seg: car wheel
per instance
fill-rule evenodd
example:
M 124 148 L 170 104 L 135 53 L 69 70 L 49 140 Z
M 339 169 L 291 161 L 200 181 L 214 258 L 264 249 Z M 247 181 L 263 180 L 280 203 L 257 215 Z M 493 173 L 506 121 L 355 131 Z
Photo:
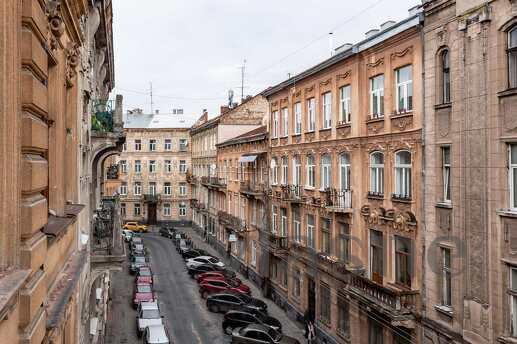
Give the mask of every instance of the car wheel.
M 230 335 L 232 334 L 233 330 L 234 329 L 230 326 L 225 326 L 223 330 L 225 334 Z

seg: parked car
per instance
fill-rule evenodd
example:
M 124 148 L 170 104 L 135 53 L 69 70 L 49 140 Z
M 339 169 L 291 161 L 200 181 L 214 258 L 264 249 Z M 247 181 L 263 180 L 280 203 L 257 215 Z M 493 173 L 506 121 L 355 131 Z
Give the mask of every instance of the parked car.
M 207 256 L 211 255 L 207 252 L 201 249 L 193 249 L 191 248 L 181 253 L 184 260 L 187 260 L 191 258 L 195 258 L 201 256 Z
M 147 232 L 147 230 L 148 230 L 146 225 L 140 224 L 137 222 L 126 222 L 126 224 L 124 224 L 123 229 L 132 230 L 130 231 L 137 232 Z
M 207 298 L 206 304 L 209 311 L 214 312 L 226 312 L 232 310 L 242 310 L 252 312 L 258 312 L 267 313 L 267 304 L 263 301 L 259 299 L 251 297 L 245 294 L 239 293 L 224 292 L 210 295 Z
M 166 329 L 164 325 L 163 324 L 161 325 L 157 325 L 149 326 L 147 327 L 143 336 L 143 343 L 146 344 L 167 344 L 171 343 L 169 339 L 169 336 Z
M 131 262 L 129 266 L 129 270 L 131 274 L 135 274 L 138 270 L 138 269 L 142 267 L 149 266 L 149 264 L 148 259 L 144 256 L 135 256 L 131 257 Z
M 240 327 L 244 327 L 250 324 L 260 324 L 272 329 L 278 332 L 281 332 L 282 326 L 279 320 L 264 313 L 256 313 L 248 312 L 240 310 L 231 310 L 224 315 L 224 319 L 222 325 L 223 331 L 227 334 L 232 334 L 233 329 Z
M 128 230 L 122 230 L 122 236 L 125 242 L 129 242 L 131 240 L 133 233 L 132 231 Z
M 169 238 L 173 239 L 174 233 L 172 229 L 165 227 L 160 227 L 160 228 L 159 232 L 161 236 Z
M 221 271 L 213 271 L 200 274 L 195 277 L 196 281 L 199 283 L 204 279 L 208 278 L 210 279 L 231 280 L 229 279 L 234 280 L 240 283 L 241 281 L 238 277 L 237 279 L 235 272 L 234 272 L 230 270 L 225 270 Z
M 199 256 L 199 257 L 188 259 L 186 262 L 187 268 L 191 268 L 192 267 L 206 264 L 211 265 L 217 266 L 221 268 L 225 268 L 225 264 L 218 260 L 217 258 L 209 256 Z
M 217 266 L 206 264 L 203 265 L 195 266 L 191 268 L 188 268 L 188 272 L 190 276 L 194 278 L 196 275 L 207 272 L 214 271 L 219 271 L 224 270 Z
M 251 292 L 250 288 L 244 284 L 235 282 L 231 280 L 226 281 L 220 280 L 204 279 L 199 285 L 199 291 L 202 297 L 203 298 L 207 298 L 208 295 L 214 293 L 219 293 L 227 291 L 236 292 L 247 294 L 250 294 Z
M 136 282 L 137 284 L 142 283 L 153 284 L 153 275 L 151 269 L 147 266 L 148 267 L 143 267 L 139 268 L 137 274 L 136 278 Z
M 160 312 L 157 301 L 151 302 L 140 302 L 137 313 L 137 333 L 139 337 L 141 337 L 146 327 L 154 325 L 159 325 L 163 324 L 162 315 L 161 317 Z
M 191 249 L 191 248 L 187 243 L 186 239 L 179 239 L 178 242 L 177 247 L 177 251 L 181 254 L 182 254 L 187 251 Z
M 143 244 L 143 240 L 140 233 L 132 232 L 131 231 L 132 235 L 130 240 L 131 244 Z
M 156 301 L 155 298 L 154 292 L 152 290 L 152 286 L 149 284 L 135 284 L 133 299 L 133 307 L 136 309 L 141 302 L 149 302 Z
M 258 324 L 252 324 L 247 326 L 235 328 L 232 332 L 232 338 L 231 343 L 234 344 L 280 344 L 300 344 L 300 342 L 296 339 L 285 335 L 269 327 Z

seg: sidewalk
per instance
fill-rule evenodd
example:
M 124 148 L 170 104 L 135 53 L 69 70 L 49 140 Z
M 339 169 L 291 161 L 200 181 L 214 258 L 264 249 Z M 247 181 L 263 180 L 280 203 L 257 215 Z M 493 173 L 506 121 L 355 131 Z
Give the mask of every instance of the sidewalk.
M 284 311 L 271 300 L 263 297 L 262 292 L 255 284 L 248 280 L 240 273 L 237 271 L 237 276 L 249 286 L 252 292 L 252 296 L 262 300 L 268 305 L 268 314 L 278 319 L 282 324 L 282 332 L 289 336 L 296 338 L 303 344 L 306 340 L 303 336 L 303 325 L 290 319 Z M 193 243 L 195 247 L 202 249 L 219 258 L 228 266 L 231 265 L 228 257 L 224 256 L 222 257 L 214 248 L 204 241 L 197 231 L 190 227 L 181 227 L 181 231 L 183 231 L 190 234 Z

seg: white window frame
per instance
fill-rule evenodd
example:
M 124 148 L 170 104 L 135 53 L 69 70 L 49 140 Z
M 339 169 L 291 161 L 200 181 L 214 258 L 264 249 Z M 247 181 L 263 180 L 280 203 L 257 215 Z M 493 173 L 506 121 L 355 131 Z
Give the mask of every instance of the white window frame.
M 517 150 L 517 144 L 510 144 L 508 147 L 508 155 L 509 177 L 508 175 L 509 181 L 509 187 L 510 195 L 509 199 L 510 207 L 513 211 L 517 211 L 517 186 L 515 182 L 517 179 L 517 159 L 516 157 L 515 161 L 512 161 L 512 151 L 515 150 L 515 156 L 517 157 Z
M 187 165 L 186 160 L 179 160 L 179 173 L 186 173 Z
M 127 173 L 127 160 L 122 160 L 121 159 L 120 164 L 121 173 Z
M 164 139 L 164 150 L 167 151 L 171 151 L 172 149 L 172 139 L 168 138 L 166 139 Z
M 133 207 L 133 210 L 134 216 L 141 216 L 142 214 L 141 204 L 139 203 L 135 203 Z M 138 212 L 137 210 L 138 208 Z
M 404 197 L 411 198 L 412 194 L 412 164 L 413 158 L 411 152 L 406 150 L 400 150 L 395 153 L 395 179 L 395 194 Z M 398 157 L 405 153 L 409 154 L 410 160 L 410 164 L 404 164 L 398 161 Z M 399 179 L 399 174 L 402 178 L 401 179 L 402 181 L 400 186 Z
M 294 130 L 294 134 L 298 135 L 301 134 L 302 130 L 302 115 L 301 102 L 296 102 L 294 105 L 294 119 L 295 125 Z
M 188 150 L 188 140 L 184 138 L 180 138 L 179 140 L 179 144 L 178 148 L 180 152 L 183 152 Z
M 314 155 L 308 155 L 307 158 L 307 165 L 306 163 L 307 169 L 307 173 L 306 188 L 315 188 L 316 182 L 316 177 L 315 173 L 316 167 L 315 159 Z
M 381 74 L 370 78 L 370 109 L 372 118 L 384 118 L 384 76 L 385 75 Z M 382 78 L 382 87 L 374 89 L 374 85 L 375 81 L 380 78 Z M 378 99 L 377 100 L 377 105 L 374 109 L 374 98 Z
M 271 185 L 277 185 L 278 183 L 278 163 L 276 158 L 272 158 L 271 161 L 271 167 L 270 165 L 271 173 Z
M 172 161 L 170 160 L 166 160 L 164 161 L 165 167 L 165 172 L 168 173 L 172 173 Z
M 323 123 L 323 129 L 328 129 L 332 127 L 332 93 L 331 91 L 323 93 L 322 96 L 322 101 Z
M 141 169 L 142 165 L 141 160 L 135 160 L 134 169 L 135 174 L 139 174 L 141 173 Z
M 278 138 L 279 132 L 279 123 L 278 112 L 277 110 L 272 112 L 272 138 Z
M 288 181 L 288 157 L 286 156 L 282 156 L 281 159 L 281 182 L 282 185 L 287 185 Z
M 328 154 L 323 154 L 320 159 L 321 165 L 320 190 L 324 190 L 330 188 L 332 184 L 332 157 Z
M 135 196 L 140 196 L 142 192 L 142 186 L 140 182 L 135 182 L 133 190 Z
M 135 151 L 141 151 L 141 139 L 135 139 L 134 145 Z
M 281 224 L 280 233 L 281 237 L 287 237 L 288 228 L 287 227 L 288 225 L 287 210 L 286 208 L 282 208 L 280 209 L 281 215 Z
M 443 193 L 443 201 L 449 203 L 451 202 L 452 193 L 452 189 L 450 184 L 451 182 L 451 151 L 450 146 L 445 146 L 441 148 L 442 152 L 442 171 Z M 448 152 L 448 161 L 447 163 L 446 156 L 446 152 Z
M 166 182 L 165 184 L 164 182 L 164 194 L 167 195 L 171 195 L 172 193 L 172 186 L 170 182 Z
M 347 153 L 343 153 L 339 155 L 340 165 L 340 187 L 341 191 L 350 190 L 351 180 L 351 174 L 350 155 Z
M 163 216 L 169 216 L 167 217 L 171 216 L 171 204 L 169 203 L 164 203 L 163 206 Z
M 184 217 L 187 216 L 187 208 L 185 203 L 181 202 L 180 204 L 179 202 L 179 215 L 180 217 Z
M 297 186 L 301 184 L 301 160 L 299 156 L 294 156 L 293 159 L 293 169 L 292 184 Z
M 153 152 L 156 151 L 156 146 L 157 140 L 155 139 L 150 139 L 149 142 L 149 151 Z
M 452 253 L 450 248 L 444 247 L 440 247 L 441 271 L 441 305 L 445 307 L 452 308 Z M 447 252 L 449 256 L 449 265 L 447 265 L 446 256 Z
M 351 108 L 352 104 L 351 99 L 351 85 L 346 85 L 340 88 L 340 124 L 347 124 L 351 123 Z
M 179 195 L 182 196 L 186 196 L 187 192 L 187 187 L 185 183 L 180 183 L 179 186 Z
M 156 173 L 157 171 L 157 165 L 156 160 L 150 160 L 149 163 L 149 173 Z
M 309 247 L 313 249 L 315 249 L 315 216 L 311 214 L 307 214 L 307 247 Z M 308 218 L 312 218 L 312 223 L 311 225 Z
M 282 117 L 282 135 L 283 137 L 287 137 L 289 134 L 289 112 L 287 107 L 281 109 Z
M 293 222 L 293 238 L 295 242 L 300 243 L 301 243 L 301 229 L 300 212 L 297 212 L 293 210 L 292 212 Z
M 407 112 L 412 111 L 413 107 L 413 99 L 412 99 L 410 105 L 409 99 L 410 95 L 409 94 L 411 90 L 411 97 L 413 98 L 413 90 L 412 69 L 412 65 L 406 65 L 395 70 L 396 88 L 396 109 L 397 113 L 403 112 Z M 400 77 L 401 71 L 405 70 L 409 68 L 410 79 L 405 81 L 400 81 Z M 403 103 L 403 107 L 401 107 L 401 102 Z
M 127 195 L 127 184 L 128 183 L 124 182 L 120 184 L 119 191 L 120 195 Z
M 313 97 L 307 100 L 307 110 L 308 132 L 314 132 L 316 127 L 315 120 L 316 116 L 315 115 L 315 98 Z
M 384 193 L 384 154 L 379 151 L 375 151 L 370 154 L 370 190 L 371 192 L 383 195 Z M 383 163 L 374 163 L 373 160 L 375 154 L 381 154 Z
M 157 191 L 156 187 L 156 183 L 154 182 L 149 182 L 148 187 L 150 196 L 151 195 L 156 195 L 156 191 Z
M 275 234 L 278 232 L 278 225 L 277 227 L 278 221 L 278 207 L 274 205 L 272 207 L 272 226 L 271 231 L 274 235 Z

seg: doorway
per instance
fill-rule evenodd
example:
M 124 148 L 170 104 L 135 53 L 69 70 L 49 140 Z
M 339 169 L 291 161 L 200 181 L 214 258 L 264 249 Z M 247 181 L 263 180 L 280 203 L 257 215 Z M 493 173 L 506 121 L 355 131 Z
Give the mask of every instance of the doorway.
M 153 225 L 157 224 L 156 223 L 156 203 L 148 203 L 148 224 Z
M 315 319 L 316 307 L 316 291 L 314 279 L 311 277 L 307 277 L 308 294 L 307 295 L 308 299 L 307 314 L 309 318 L 313 323 Z

